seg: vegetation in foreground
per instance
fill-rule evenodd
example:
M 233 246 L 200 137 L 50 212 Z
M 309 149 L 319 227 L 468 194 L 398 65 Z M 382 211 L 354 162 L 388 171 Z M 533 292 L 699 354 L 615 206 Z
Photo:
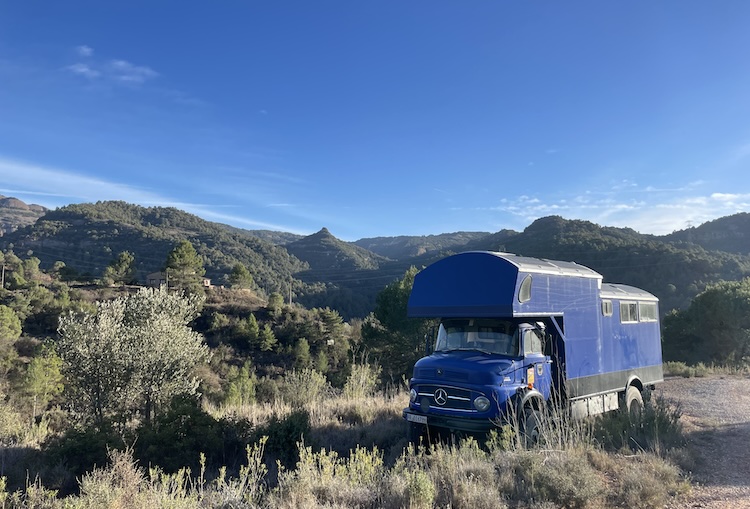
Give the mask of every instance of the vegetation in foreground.
M 196 455 L 191 467 L 164 468 L 138 458 L 138 444 L 109 449 L 107 461 L 79 476 L 76 493 L 63 497 L 42 478 L 29 478 L 24 488 L 10 492 L 3 477 L 0 508 L 97 508 L 101 507 L 180 508 L 285 508 L 308 507 L 374 508 L 419 508 L 446 507 L 465 508 L 546 507 L 596 508 L 603 507 L 659 507 L 689 492 L 689 485 L 677 462 L 686 462 L 678 410 L 659 399 L 647 399 L 641 420 L 632 424 L 624 414 L 614 414 L 595 420 L 569 422 L 562 414 L 544 423 L 541 442 L 529 450 L 520 444 L 511 425 L 504 426 L 482 446 L 472 438 L 415 449 L 405 443 L 400 411 L 407 397 L 399 391 L 371 393 L 378 370 L 364 363 L 360 374 L 350 378 L 348 389 L 335 394 L 311 371 L 297 374 L 293 384 L 301 384 L 311 398 L 301 406 L 283 397 L 273 404 L 226 405 L 202 410 L 214 421 L 231 416 L 244 419 L 258 435 L 248 442 L 239 464 L 213 467 L 201 447 L 178 433 L 163 438 L 179 442 Z M 210 443 L 211 436 L 201 435 L 203 445 Z

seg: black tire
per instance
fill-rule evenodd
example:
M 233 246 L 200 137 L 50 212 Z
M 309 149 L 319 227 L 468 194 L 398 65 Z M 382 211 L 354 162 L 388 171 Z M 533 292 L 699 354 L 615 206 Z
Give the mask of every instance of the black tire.
M 407 431 L 406 429 L 407 439 L 408 443 L 414 446 L 415 450 L 420 446 L 426 445 L 425 425 L 411 422 L 407 422 Z
M 540 411 L 528 407 L 524 412 L 524 416 L 522 430 L 522 440 L 526 447 L 529 448 L 536 446 L 540 442 L 541 430 L 541 421 L 542 417 Z
M 642 416 L 644 404 L 641 392 L 639 391 L 637 387 L 631 385 L 627 389 L 625 395 L 625 409 L 627 412 L 630 422 L 634 424 L 640 422 Z

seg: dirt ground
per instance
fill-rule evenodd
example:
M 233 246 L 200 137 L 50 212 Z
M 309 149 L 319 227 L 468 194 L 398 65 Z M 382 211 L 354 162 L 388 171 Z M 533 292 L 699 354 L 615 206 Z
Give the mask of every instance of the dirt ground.
M 713 375 L 702 378 L 669 377 L 656 388 L 655 395 L 661 395 L 668 401 L 678 404 L 682 412 L 682 420 L 688 441 L 688 446 L 695 460 L 690 475 L 694 488 L 689 498 L 681 503 L 682 507 L 715 509 L 722 508 L 750 508 L 750 376 L 721 376 Z

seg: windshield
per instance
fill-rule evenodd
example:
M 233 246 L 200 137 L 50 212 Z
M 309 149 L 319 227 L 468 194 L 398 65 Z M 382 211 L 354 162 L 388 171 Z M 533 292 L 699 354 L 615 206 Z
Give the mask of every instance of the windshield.
M 453 319 L 441 321 L 435 346 L 435 351 L 444 352 L 459 350 L 475 350 L 487 353 L 515 356 L 519 356 L 519 339 L 516 325 L 508 321 L 492 319 Z

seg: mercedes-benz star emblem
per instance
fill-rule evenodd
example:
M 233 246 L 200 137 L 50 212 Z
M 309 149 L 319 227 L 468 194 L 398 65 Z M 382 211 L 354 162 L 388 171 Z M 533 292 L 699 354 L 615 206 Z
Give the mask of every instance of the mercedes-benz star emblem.
M 447 393 L 444 388 L 440 388 L 435 391 L 434 395 L 434 399 L 437 405 L 442 406 L 443 406 L 447 403 L 448 397 Z

